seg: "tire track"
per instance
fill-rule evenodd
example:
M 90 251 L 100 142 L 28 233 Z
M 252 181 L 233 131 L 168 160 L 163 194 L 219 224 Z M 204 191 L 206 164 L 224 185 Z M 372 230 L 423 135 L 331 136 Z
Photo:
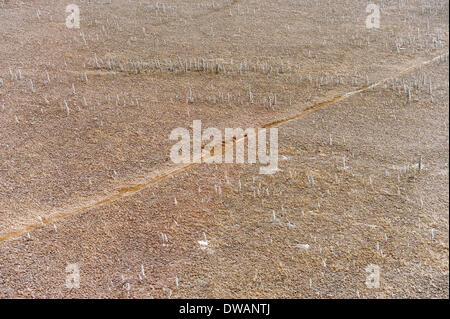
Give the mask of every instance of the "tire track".
M 139 192 L 166 179 L 200 164 L 200 163 L 185 164 L 173 165 L 169 168 L 161 172 L 157 171 L 149 176 L 146 182 L 142 183 L 124 186 L 119 189 L 116 194 L 104 198 L 98 201 L 83 206 L 75 210 L 60 213 L 46 218 L 42 217 L 42 222 L 27 226 L 22 229 L 5 234 L 0 237 L 0 243 L 20 236 L 36 229 L 58 221 L 64 219 L 117 200 L 127 196 L 130 196 Z M 333 98 L 329 100 L 317 103 L 310 107 L 290 117 L 272 122 L 262 126 L 261 128 L 270 128 L 280 126 L 284 124 L 298 119 L 327 106 L 344 100 L 359 93 L 364 92 L 418 68 L 425 66 L 443 57 L 448 57 L 448 52 L 433 58 L 411 66 L 386 78 L 372 84 Z M 236 143 L 245 141 L 249 136 L 247 136 L 222 144 L 222 148 L 214 148 L 214 150 L 221 149 L 221 153 L 215 155 L 223 154 L 226 147 L 235 145 Z M 205 156 L 202 156 L 201 159 L 205 159 L 210 158 L 213 154 Z

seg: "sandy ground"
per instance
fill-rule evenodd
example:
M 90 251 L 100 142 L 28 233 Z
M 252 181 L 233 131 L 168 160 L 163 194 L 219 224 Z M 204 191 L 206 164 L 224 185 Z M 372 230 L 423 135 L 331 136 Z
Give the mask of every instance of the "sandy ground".
M 154 2 L 114 1 L 110 4 L 79 0 L 82 17 L 81 30 L 70 30 L 64 25 L 66 3 L 58 1 L 0 1 L 0 239 L 0 297 L 108 297 L 131 298 L 221 297 L 358 298 L 448 298 L 449 278 L 448 257 L 448 2 L 384 2 L 380 29 L 365 29 L 365 6 L 345 1 L 245 1 L 219 1 L 213 2 L 173 1 L 159 9 Z M 272 176 L 259 175 L 257 165 L 195 165 L 167 177 L 163 174 L 174 167 L 169 158 L 171 129 L 178 127 L 190 128 L 194 119 L 201 119 L 205 127 L 258 127 L 298 115 L 294 120 L 277 123 L 279 134 L 280 170 Z M 80 270 L 80 289 L 66 288 L 66 265 L 77 264 Z M 367 265 L 380 267 L 380 288 L 366 287 Z M 378 86 L 319 108 L 315 106 L 384 79 Z M 419 66 L 439 55 L 433 63 Z M 208 62 L 206 71 L 197 66 Z M 277 95 L 277 104 L 268 103 Z M 301 113 L 312 106 L 312 113 Z

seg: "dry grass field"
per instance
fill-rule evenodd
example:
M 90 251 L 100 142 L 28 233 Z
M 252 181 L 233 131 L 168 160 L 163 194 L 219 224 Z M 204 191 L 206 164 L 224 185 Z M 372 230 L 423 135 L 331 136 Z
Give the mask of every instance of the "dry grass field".
M 368 1 L 328 0 L 169 0 L 165 2 L 145 0 L 0 0 L 0 298 L 449 298 L 449 3 L 443 0 L 391 0 L 373 1 L 380 9 L 380 28 L 366 28 Z M 260 174 L 256 164 L 174 164 L 170 157 L 171 131 L 177 127 L 192 129 L 194 120 L 201 120 L 204 128 L 278 128 L 279 171 L 271 175 Z M 80 28 L 68 28 L 66 6 L 75 3 L 80 9 Z M 72 263 L 79 268 L 79 287 L 67 288 L 67 268 Z M 376 288 L 367 283 L 369 264 L 378 267 L 380 281 Z

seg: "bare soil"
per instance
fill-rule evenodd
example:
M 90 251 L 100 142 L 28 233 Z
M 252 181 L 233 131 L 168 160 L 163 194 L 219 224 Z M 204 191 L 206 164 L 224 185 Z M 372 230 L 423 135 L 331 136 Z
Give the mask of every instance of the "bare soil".
M 382 1 L 380 29 L 366 29 L 366 4 L 346 1 L 170 1 L 163 6 L 151 1 L 74 1 L 81 8 L 81 29 L 66 28 L 65 1 L 0 1 L 0 297 L 29 298 L 79 298 L 96 297 L 135 298 L 260 298 L 448 298 L 449 279 L 448 166 L 449 139 L 448 1 Z M 193 120 L 202 120 L 204 127 L 261 127 L 271 123 L 279 129 L 280 170 L 272 176 L 258 175 L 258 166 L 228 164 L 196 165 L 168 174 L 178 167 L 171 163 L 169 133 L 176 127 L 191 128 Z M 66 289 L 66 265 L 77 262 L 81 272 L 80 289 Z M 365 268 L 371 264 L 380 266 L 380 288 L 367 288 Z M 374 87 L 341 99 L 337 98 L 383 80 Z M 198 245 L 206 237 L 208 247 Z

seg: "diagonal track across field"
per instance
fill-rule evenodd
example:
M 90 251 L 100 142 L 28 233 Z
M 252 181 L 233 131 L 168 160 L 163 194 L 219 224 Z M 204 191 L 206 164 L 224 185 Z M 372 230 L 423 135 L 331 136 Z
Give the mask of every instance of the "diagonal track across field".
M 185 164 L 175 165 L 163 171 L 155 172 L 148 176 L 146 182 L 137 184 L 124 186 L 118 190 L 116 194 L 108 196 L 100 200 L 93 203 L 83 205 L 79 208 L 71 211 L 58 213 L 46 218 L 42 218 L 42 222 L 29 225 L 19 230 L 8 233 L 0 237 L 0 242 L 17 237 L 33 230 L 58 221 L 62 219 L 70 217 L 108 203 L 139 192 L 144 189 L 156 184 L 165 179 L 198 165 L 198 163 Z M 418 68 L 429 64 L 444 57 L 448 57 L 448 51 L 429 60 L 423 61 L 413 65 L 384 79 L 378 81 L 370 85 L 333 98 L 329 100 L 317 103 L 302 111 L 290 117 L 272 122 L 262 126 L 262 128 L 270 128 L 279 126 L 305 116 L 310 113 L 314 112 L 329 105 L 337 103 L 357 94 L 367 91 L 402 75 Z M 243 136 L 240 140 L 229 141 L 228 146 L 249 138 Z

